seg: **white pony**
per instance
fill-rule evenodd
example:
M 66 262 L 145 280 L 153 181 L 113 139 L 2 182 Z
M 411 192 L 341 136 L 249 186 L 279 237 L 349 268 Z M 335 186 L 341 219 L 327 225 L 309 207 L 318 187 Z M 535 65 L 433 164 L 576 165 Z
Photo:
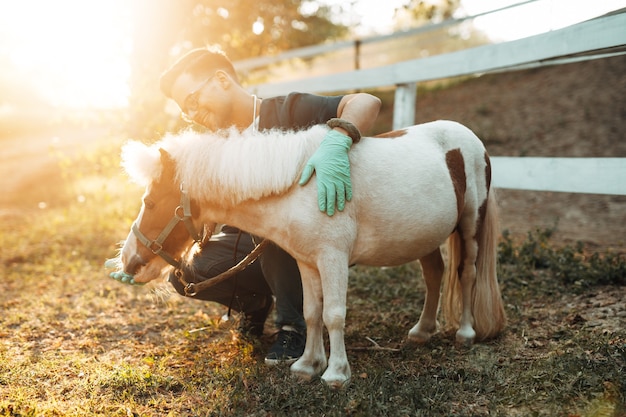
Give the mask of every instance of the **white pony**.
M 182 222 L 181 191 L 191 199 L 185 210 L 197 229 L 204 224 L 228 224 L 275 242 L 296 259 L 302 276 L 307 337 L 304 355 L 291 366 L 291 372 L 307 380 L 323 373 L 322 378 L 331 387 L 342 387 L 349 381 L 351 374 L 344 343 L 348 270 L 350 265 L 392 266 L 417 260 L 421 262 L 427 292 L 424 307 L 418 322 L 408 333 L 409 340 L 425 342 L 437 331 L 437 313 L 442 282 L 444 295 L 443 312 L 447 324 L 458 328 L 455 339 L 464 345 L 498 336 L 506 320 L 496 275 L 497 217 L 495 198 L 490 188 L 491 176 L 489 157 L 481 142 L 469 129 L 455 122 L 437 121 L 392 132 L 373 138 L 364 138 L 349 151 L 354 199 L 332 217 L 318 210 L 316 184 L 312 181 L 304 187 L 297 184 L 305 163 L 319 145 L 328 129 L 323 125 L 299 132 L 240 133 L 233 130 L 221 135 L 190 132 L 168 137 L 150 147 L 134 142 L 129 143 L 123 150 L 124 167 L 133 178 L 147 187 L 142 208 L 120 254 L 124 273 L 133 274 L 135 282 L 146 282 L 159 276 L 166 263 L 154 253 L 166 252 L 177 258 L 193 243 L 182 224 L 166 224 L 171 215 Z M 329 332 L 330 354 L 327 361 L 323 340 L 323 324 Z M 448 269 L 444 268 L 440 245 L 448 241 Z

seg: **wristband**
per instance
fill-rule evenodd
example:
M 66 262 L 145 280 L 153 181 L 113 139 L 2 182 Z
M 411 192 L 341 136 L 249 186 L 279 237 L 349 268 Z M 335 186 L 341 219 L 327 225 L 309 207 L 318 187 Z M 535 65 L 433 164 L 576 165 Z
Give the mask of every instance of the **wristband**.
M 350 138 L 353 140 L 353 144 L 358 143 L 361 138 L 361 134 L 357 127 L 349 121 L 339 118 L 331 118 L 326 124 L 331 128 L 339 127 L 345 130 Z

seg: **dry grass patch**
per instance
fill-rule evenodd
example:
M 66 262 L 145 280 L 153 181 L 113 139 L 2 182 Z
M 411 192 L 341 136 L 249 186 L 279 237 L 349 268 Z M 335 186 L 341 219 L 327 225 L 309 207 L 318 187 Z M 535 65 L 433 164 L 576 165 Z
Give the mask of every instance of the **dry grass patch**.
M 425 347 L 406 344 L 406 333 L 417 319 L 425 297 L 418 264 L 386 269 L 357 267 L 351 269 L 346 340 L 353 371 L 352 383 L 345 391 L 331 391 L 317 380 L 307 384 L 293 379 L 286 368 L 267 368 L 261 358 L 271 341 L 270 332 L 259 342 L 239 338 L 236 321 L 220 322 L 224 307 L 168 295 L 161 284 L 129 288 L 107 278 L 102 263 L 116 251 L 118 241 L 124 238 L 138 207 L 141 192 L 119 175 L 115 145 L 70 165 L 64 166 L 57 201 L 43 210 L 27 205 L 16 207 L 0 223 L 0 309 L 0 416 L 209 416 L 218 415 L 265 416 L 623 416 L 626 376 L 625 286 L 618 278 L 625 259 L 601 257 L 591 263 L 590 257 L 573 249 L 556 248 L 539 232 L 518 245 L 503 238 L 501 280 L 510 323 L 501 338 L 466 349 L 455 348 L 451 332 L 438 333 Z M 575 268 L 547 267 L 531 260 L 571 259 Z M 599 268 L 617 278 L 610 282 L 590 280 Z M 568 280 L 558 274 L 574 270 L 579 278 Z M 34 195 L 20 201 L 36 201 Z

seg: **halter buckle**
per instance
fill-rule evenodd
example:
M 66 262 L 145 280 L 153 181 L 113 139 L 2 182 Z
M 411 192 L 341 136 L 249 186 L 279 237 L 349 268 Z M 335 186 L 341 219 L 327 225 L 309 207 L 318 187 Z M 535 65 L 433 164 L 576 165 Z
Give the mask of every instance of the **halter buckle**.
M 155 241 L 151 241 L 147 247 L 156 255 L 158 255 L 163 251 L 163 247 L 162 243 Z
M 192 297 L 196 295 L 197 295 L 196 284 L 194 283 L 188 283 L 184 288 L 185 296 Z
M 179 221 L 184 221 L 184 220 L 186 217 L 184 210 L 184 206 L 180 205 L 176 207 L 174 211 L 174 217 Z M 179 213 L 179 212 L 183 214 L 182 215 L 180 214 Z

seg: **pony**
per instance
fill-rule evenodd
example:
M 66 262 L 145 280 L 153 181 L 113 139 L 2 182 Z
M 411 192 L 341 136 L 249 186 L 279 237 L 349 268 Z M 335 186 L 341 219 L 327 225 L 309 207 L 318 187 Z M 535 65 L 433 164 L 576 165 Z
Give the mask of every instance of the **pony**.
M 182 256 L 192 245 L 203 225 L 228 224 L 274 242 L 294 257 L 300 269 L 303 289 L 303 313 L 308 328 L 304 353 L 290 368 L 291 373 L 305 380 L 320 376 L 325 383 L 334 388 L 344 387 L 352 377 L 344 341 L 348 276 L 351 265 L 391 266 L 419 260 L 426 286 L 425 302 L 419 320 L 408 332 L 408 340 L 425 344 L 438 330 L 437 316 L 442 292 L 442 315 L 446 324 L 456 329 L 456 342 L 466 345 L 496 337 L 504 329 L 506 318 L 496 274 L 498 226 L 497 204 L 491 185 L 491 168 L 487 151 L 476 135 L 463 125 L 450 121 L 436 121 L 405 128 L 373 137 L 365 137 L 349 151 L 353 196 L 342 211 L 330 216 L 318 209 L 316 184 L 312 181 L 301 187 L 297 182 L 306 162 L 319 145 L 329 128 L 321 125 L 297 132 L 290 131 L 198 133 L 189 131 L 167 136 L 150 146 L 130 141 L 122 150 L 122 164 L 129 176 L 146 187 L 142 207 L 120 252 L 120 268 L 138 283 L 147 282 L 160 276 L 167 264 L 158 254 L 169 261 Z M 327 359 L 323 338 L 324 325 L 327 329 L 330 347 Z M 447 252 L 448 264 L 446 269 L 442 252 Z

